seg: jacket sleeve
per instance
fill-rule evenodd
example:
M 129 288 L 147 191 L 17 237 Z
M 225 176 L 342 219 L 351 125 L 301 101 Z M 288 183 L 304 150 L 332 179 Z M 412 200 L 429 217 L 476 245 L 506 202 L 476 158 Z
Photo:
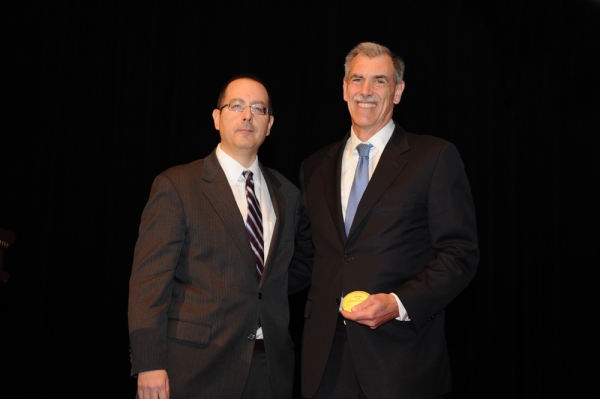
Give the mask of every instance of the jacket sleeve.
M 301 194 L 296 213 L 296 232 L 294 252 L 289 272 L 288 294 L 293 294 L 298 292 L 309 286 L 311 281 L 314 248 L 312 243 L 310 225 L 306 204 L 305 195 L 306 182 L 304 176 L 304 163 L 301 168 L 300 175 Z
M 132 368 L 132 376 L 142 371 L 167 369 L 167 355 L 166 351 L 167 335 L 167 313 L 171 297 L 171 285 L 185 237 L 185 218 L 180 198 L 174 184 L 165 174 L 161 174 L 154 181 L 148 202 L 143 212 L 135 252 L 129 287 L 129 299 L 128 314 Z
M 435 259 L 424 265 L 423 271 L 410 280 L 400 286 L 396 293 L 405 307 L 417 333 L 440 311 L 446 307 L 468 284 L 474 276 L 479 260 L 479 250 L 474 206 L 467 177 L 457 149 L 454 145 L 448 143 L 439 150 L 429 186 L 427 207 L 430 238 L 431 245 L 435 252 Z

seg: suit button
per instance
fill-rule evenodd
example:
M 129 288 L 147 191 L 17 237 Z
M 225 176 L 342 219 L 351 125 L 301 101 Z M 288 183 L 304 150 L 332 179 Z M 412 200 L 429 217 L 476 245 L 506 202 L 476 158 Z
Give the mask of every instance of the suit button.
M 340 303 L 340 298 L 336 298 L 335 301 L 335 302 L 338 306 Z
M 259 300 L 262 299 L 262 294 L 260 291 L 258 294 L 258 298 Z
M 349 255 L 345 254 L 344 256 L 344 260 L 347 262 L 350 262 L 352 259 L 353 258 Z
M 247 337 L 247 339 L 251 340 L 255 339 L 256 335 L 251 333 L 251 335 L 250 333 Z

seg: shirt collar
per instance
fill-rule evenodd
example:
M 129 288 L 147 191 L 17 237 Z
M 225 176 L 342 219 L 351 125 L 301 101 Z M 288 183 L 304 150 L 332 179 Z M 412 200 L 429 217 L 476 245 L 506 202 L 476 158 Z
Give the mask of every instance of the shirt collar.
M 244 167 L 233 158 L 223 151 L 220 142 L 216 149 L 216 156 L 225 174 L 230 186 L 237 184 L 241 177 L 243 181 L 242 173 L 246 170 L 252 171 L 254 176 L 254 183 L 257 188 L 261 186 L 262 180 L 262 172 L 261 174 L 258 161 L 258 157 L 256 157 L 252 165 L 248 168 Z
M 390 121 L 379 131 L 367 141 L 376 149 L 382 152 L 392 135 L 395 127 L 395 124 L 391 118 Z M 352 127 L 351 129 L 350 146 L 353 152 L 357 145 L 362 143 L 355 134 Z

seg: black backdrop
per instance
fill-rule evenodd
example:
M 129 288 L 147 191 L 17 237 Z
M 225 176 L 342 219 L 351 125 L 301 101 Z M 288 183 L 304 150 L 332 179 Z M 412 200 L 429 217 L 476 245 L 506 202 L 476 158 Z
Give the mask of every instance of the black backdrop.
M 223 81 L 240 72 L 253 72 L 267 81 L 274 101 L 275 123 L 271 135 L 260 150 L 260 160 L 296 182 L 300 161 L 315 150 L 342 137 L 351 123 L 342 96 L 343 56 L 360 41 L 376 41 L 402 55 L 407 63 L 406 90 L 394 116 L 408 131 L 439 136 L 456 144 L 465 163 L 477 208 L 482 256 L 477 277 L 448 309 L 447 335 L 453 370 L 454 391 L 449 398 L 492 398 L 573 397 L 587 392 L 597 364 L 594 327 L 594 294 L 595 246 L 595 137 L 599 124 L 600 2 L 594 0 L 448 1 L 421 0 L 385 2 L 210 2 L 115 4 L 100 1 L 3 5 L 3 114 L 0 137 L 0 227 L 17 233 L 17 243 L 5 252 L 4 269 L 12 275 L 9 282 L 0 286 L 0 388 L 1 398 L 27 398 L 52 392 L 61 397 L 132 398 L 135 382 L 130 378 L 126 311 L 129 275 L 139 219 L 154 176 L 166 168 L 206 156 L 219 141 L 210 116 Z M 292 331 L 297 339 L 301 332 L 302 295 L 292 296 Z

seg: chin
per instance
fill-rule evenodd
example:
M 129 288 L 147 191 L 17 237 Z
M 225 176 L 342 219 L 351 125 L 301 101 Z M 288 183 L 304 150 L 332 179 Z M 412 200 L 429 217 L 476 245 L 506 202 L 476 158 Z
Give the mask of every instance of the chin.
M 373 118 L 369 118 L 359 117 L 354 119 L 355 124 L 360 127 L 365 128 L 374 124 L 375 123 L 375 119 Z

